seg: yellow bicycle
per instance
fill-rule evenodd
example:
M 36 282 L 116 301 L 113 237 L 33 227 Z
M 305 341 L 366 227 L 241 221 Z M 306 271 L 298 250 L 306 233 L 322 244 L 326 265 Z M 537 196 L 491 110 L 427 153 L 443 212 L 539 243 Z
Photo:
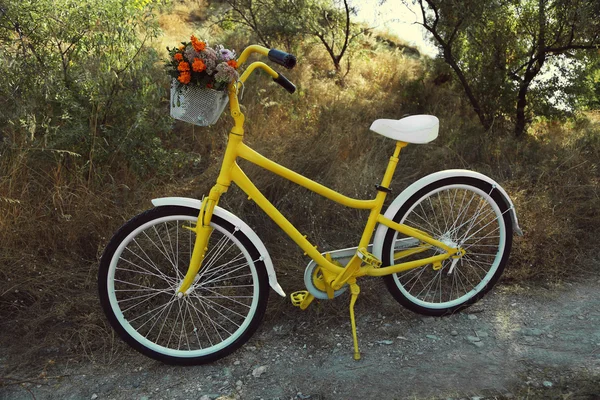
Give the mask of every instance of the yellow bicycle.
M 213 361 L 228 355 L 246 342 L 257 329 L 265 313 L 270 287 L 281 296 L 286 296 L 279 284 L 269 253 L 256 233 L 238 217 L 218 206 L 219 199 L 234 182 L 311 258 L 304 275 L 306 290 L 290 294 L 292 303 L 304 310 L 315 299 L 332 299 L 350 289 L 350 313 L 355 359 L 360 359 L 353 307 L 359 293 L 358 278 L 365 276 L 382 276 L 389 291 L 400 304 L 418 313 L 435 316 L 451 314 L 476 302 L 497 282 L 508 261 L 513 232 L 521 233 L 514 207 L 507 193 L 493 180 L 479 173 L 466 170 L 447 170 L 431 174 L 412 184 L 394 199 L 383 214 L 382 210 L 402 148 L 411 143 L 427 143 L 437 138 L 439 122 L 435 116 L 417 115 L 395 120 L 377 119 L 369 129 L 395 141 L 395 148 L 374 199 L 362 200 L 347 197 L 270 160 L 244 144 L 244 115 L 239 108 L 238 94 L 244 83 L 257 68 L 265 71 L 278 83 L 293 94 L 295 86 L 281 74 L 262 62 L 253 62 L 228 89 L 229 107 L 234 123 L 216 183 L 204 200 L 184 198 L 162 198 L 151 200 L 155 207 L 131 219 L 111 239 L 101 259 L 99 273 L 99 293 L 103 308 L 112 326 L 129 345 L 147 356 L 171 364 L 199 364 Z M 323 253 L 289 222 L 260 192 L 237 164 L 237 158 L 246 160 L 340 204 L 371 211 L 358 246 Z M 242 66 L 251 53 L 258 53 L 287 68 L 295 66 L 295 57 L 281 51 L 254 45 L 245 49 L 236 62 Z

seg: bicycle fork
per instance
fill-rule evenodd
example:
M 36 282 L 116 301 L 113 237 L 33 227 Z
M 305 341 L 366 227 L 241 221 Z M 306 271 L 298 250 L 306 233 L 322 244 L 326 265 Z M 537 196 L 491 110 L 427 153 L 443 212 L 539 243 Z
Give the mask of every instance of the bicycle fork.
M 221 195 L 227 190 L 226 186 L 217 183 L 211 190 L 209 196 L 203 199 L 196 226 L 192 227 L 184 226 L 183 228 L 193 231 L 196 235 L 193 251 L 186 274 L 179 286 L 177 290 L 177 296 L 181 297 L 188 294 L 193 289 L 192 285 L 194 284 L 197 275 L 200 270 L 208 249 L 207 246 L 213 229 L 210 225 L 214 209 L 218 202 Z

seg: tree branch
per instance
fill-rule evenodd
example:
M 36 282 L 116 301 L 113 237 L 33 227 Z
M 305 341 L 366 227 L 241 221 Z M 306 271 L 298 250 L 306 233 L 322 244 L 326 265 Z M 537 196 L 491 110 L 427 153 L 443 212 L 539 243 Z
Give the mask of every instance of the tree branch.
M 347 48 L 349 42 L 350 30 L 350 12 L 347 0 L 344 0 L 344 3 L 346 14 L 345 39 L 341 50 L 338 56 L 337 57 L 337 61 L 341 60 Z
M 596 49 L 596 50 L 600 49 L 600 43 L 593 44 L 571 44 L 571 45 L 554 48 L 546 48 L 546 53 L 551 53 L 552 55 L 556 55 L 565 53 L 571 50 L 591 50 Z
M 337 69 L 337 64 L 338 66 L 336 59 L 333 49 L 327 42 L 322 34 L 318 32 L 315 32 L 315 36 L 317 36 L 321 41 L 325 47 L 336 67 Z
M 460 19 L 458 23 L 455 27 L 453 31 L 448 40 L 448 43 L 452 43 L 456 34 L 457 34 L 459 28 L 462 24 L 466 18 L 467 17 L 464 17 Z

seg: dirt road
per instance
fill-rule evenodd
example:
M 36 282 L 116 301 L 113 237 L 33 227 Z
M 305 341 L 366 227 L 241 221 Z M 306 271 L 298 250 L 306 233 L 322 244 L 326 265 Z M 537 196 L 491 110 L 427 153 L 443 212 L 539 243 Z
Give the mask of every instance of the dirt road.
M 111 353 L 101 362 L 97 359 L 81 362 L 58 362 L 45 371 L 50 379 L 37 379 L 21 384 L 10 384 L 0 388 L 0 399 L 235 399 L 434 399 L 565 398 L 600 399 L 600 277 L 594 277 L 558 287 L 500 287 L 466 312 L 445 318 L 425 318 L 402 309 L 377 281 L 368 282 L 357 305 L 357 313 L 362 360 L 352 360 L 352 344 L 345 297 L 312 305 L 305 313 L 272 297 L 270 311 L 262 327 L 250 342 L 229 357 L 213 364 L 195 367 L 176 367 L 163 365 L 135 353 L 117 341 Z

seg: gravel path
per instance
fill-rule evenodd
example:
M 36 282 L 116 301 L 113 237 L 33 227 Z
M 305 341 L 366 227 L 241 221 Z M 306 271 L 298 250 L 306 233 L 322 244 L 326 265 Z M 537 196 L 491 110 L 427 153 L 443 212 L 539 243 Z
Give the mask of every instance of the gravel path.
M 379 281 L 371 281 L 365 286 L 357 304 L 357 314 L 362 358 L 359 362 L 352 360 L 352 344 L 345 295 L 333 302 L 326 301 L 314 304 L 304 313 L 272 296 L 267 319 L 252 340 L 234 354 L 210 365 L 194 367 L 176 367 L 163 365 L 139 355 L 118 342 L 103 362 L 91 360 L 82 362 L 58 363 L 49 367 L 46 372 L 51 379 L 39 379 L 19 385 L 13 384 L 0 388 L 0 399 L 222 399 L 427 399 L 466 398 L 470 399 L 529 398 L 564 398 L 559 396 L 575 394 L 575 398 L 600 398 L 600 362 L 600 279 L 596 278 L 555 288 L 500 287 L 465 312 L 445 318 L 422 317 L 403 309 L 395 303 Z

